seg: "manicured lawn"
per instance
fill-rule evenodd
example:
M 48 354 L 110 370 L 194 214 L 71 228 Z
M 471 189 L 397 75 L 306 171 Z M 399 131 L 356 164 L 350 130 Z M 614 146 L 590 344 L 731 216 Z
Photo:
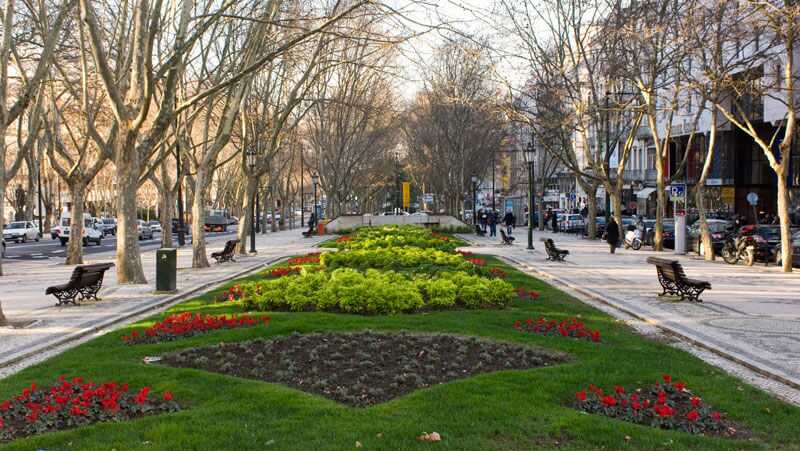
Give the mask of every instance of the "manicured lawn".
M 79 376 L 99 381 L 123 380 L 136 387 L 151 386 L 155 392 L 171 391 L 184 409 L 180 412 L 115 424 L 106 423 L 12 442 L 1 449 L 150 450 L 274 450 L 352 450 L 358 440 L 365 449 L 405 450 L 430 449 L 475 450 L 586 449 L 710 449 L 800 449 L 795 431 L 800 411 L 736 380 L 688 354 L 640 336 L 608 316 L 578 302 L 568 296 L 487 256 L 488 265 L 503 267 L 513 285 L 540 291 L 539 300 L 517 300 L 511 309 L 452 311 L 383 317 L 320 313 L 270 312 L 270 326 L 217 331 L 163 344 L 127 346 L 121 340 L 133 327 L 102 336 L 0 382 L 0 400 L 14 396 L 35 380 L 41 387 L 55 381 L 58 375 Z M 443 332 L 480 336 L 544 347 L 568 353 L 573 359 L 568 363 L 549 367 L 484 374 L 421 390 L 369 408 L 355 408 L 279 385 L 204 372 L 142 363 L 143 357 L 160 355 L 177 349 L 265 337 L 324 330 L 349 331 L 362 329 Z M 690 389 L 752 433 L 750 440 L 730 440 L 655 429 L 579 412 L 569 407 L 577 392 L 592 383 L 610 391 L 616 383 L 627 388 L 650 385 L 665 373 L 686 382 Z M 602 331 L 602 343 L 520 332 L 512 327 L 514 321 L 541 317 L 559 320 L 579 315 L 589 328 Z M 174 307 L 169 313 L 188 311 L 216 314 L 241 313 L 241 303 L 213 304 L 214 292 Z M 423 432 L 440 432 L 443 441 L 429 444 L 416 439 Z M 166 314 L 135 326 L 142 329 Z

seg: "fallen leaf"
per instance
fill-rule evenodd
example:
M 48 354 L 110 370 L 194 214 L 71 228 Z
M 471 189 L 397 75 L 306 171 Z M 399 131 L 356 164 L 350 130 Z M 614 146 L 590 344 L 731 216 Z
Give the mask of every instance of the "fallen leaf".
M 375 435 L 377 436 L 375 437 L 379 438 L 383 438 L 383 434 L 382 432 Z
M 363 446 L 363 445 L 360 441 L 356 441 L 355 443 L 355 447 L 358 448 L 362 448 Z
M 435 432 L 429 433 L 423 432 L 423 434 L 417 438 L 422 441 L 436 442 L 441 441 L 441 437 L 439 433 Z

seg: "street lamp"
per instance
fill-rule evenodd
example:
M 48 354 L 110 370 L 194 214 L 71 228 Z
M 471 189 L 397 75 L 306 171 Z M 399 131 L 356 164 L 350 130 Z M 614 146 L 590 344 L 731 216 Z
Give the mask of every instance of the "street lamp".
M 319 180 L 319 175 L 315 173 L 312 175 L 312 179 L 314 198 L 314 208 L 313 215 L 315 223 L 319 221 L 318 206 L 317 187 Z
M 527 250 L 534 250 L 533 241 L 533 226 L 534 218 L 533 214 L 535 206 L 534 165 L 534 161 L 536 153 L 533 133 L 531 136 L 531 140 L 524 152 L 525 159 L 528 166 L 529 200 L 528 213 L 528 243 Z
M 252 220 L 250 231 L 250 253 L 256 253 L 255 241 L 256 237 L 256 220 L 257 222 L 255 204 L 257 197 L 256 191 L 254 191 L 251 199 L 250 208 L 250 212 Z M 246 162 L 253 176 L 257 162 L 257 153 L 256 149 L 251 147 L 246 152 Z
M 473 224 L 477 224 L 476 209 L 477 198 L 476 194 L 478 177 L 474 175 L 471 176 L 472 187 L 472 191 L 473 195 L 472 196 L 473 212 L 472 216 Z

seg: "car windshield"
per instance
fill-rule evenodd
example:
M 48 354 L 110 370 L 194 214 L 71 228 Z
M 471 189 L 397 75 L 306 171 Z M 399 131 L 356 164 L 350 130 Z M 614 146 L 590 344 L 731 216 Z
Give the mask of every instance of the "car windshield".
M 780 232 L 779 228 L 775 227 L 759 227 L 756 231 L 756 233 L 765 239 L 769 241 L 780 241 Z
M 104 219 L 101 221 L 105 224 L 114 224 L 115 219 L 110 219 L 110 218 L 108 219 Z
M 90 219 L 85 219 L 84 222 L 84 227 L 85 227 L 89 228 L 93 226 L 93 221 Z
M 8 224 L 5 228 L 10 229 L 22 229 L 26 228 L 26 223 L 24 222 L 13 222 Z
M 723 222 L 713 222 L 708 224 L 709 230 L 709 231 L 713 233 L 716 232 L 724 232 L 728 230 L 730 228 L 731 224 Z M 699 223 L 698 226 L 699 228 Z

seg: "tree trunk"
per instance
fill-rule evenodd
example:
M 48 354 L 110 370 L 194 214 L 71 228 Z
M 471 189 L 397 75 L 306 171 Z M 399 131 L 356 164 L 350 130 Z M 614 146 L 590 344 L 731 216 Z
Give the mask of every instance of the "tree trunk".
M 696 190 L 696 203 L 699 215 L 702 248 L 704 253 L 704 259 L 708 261 L 716 260 L 713 247 L 711 234 L 708 227 L 705 204 L 705 184 L 711 168 L 714 154 L 716 136 L 717 122 L 716 111 L 712 110 L 711 115 L 712 115 L 709 135 L 709 139 L 704 164 L 701 175 L 697 183 Z
M 82 182 L 73 182 L 70 187 L 70 191 L 72 202 L 69 240 L 68 243 L 66 265 L 77 265 L 83 263 L 83 251 L 84 219 L 83 221 L 86 184 Z
M 208 177 L 209 174 L 205 168 L 201 167 L 197 169 L 196 178 L 196 187 L 192 204 L 192 234 L 193 238 L 192 245 L 193 249 L 192 268 L 206 268 L 210 266 L 206 253 L 205 234 L 205 201 L 207 193 Z
M 657 201 L 656 216 L 656 220 L 654 234 L 654 244 L 653 246 L 655 251 L 663 251 L 663 228 L 664 210 L 666 203 L 663 164 L 659 161 L 656 168 Z M 656 152 L 660 152 L 659 148 Z
M 25 198 L 24 219 L 27 221 L 33 221 L 34 219 L 35 202 L 37 193 L 35 176 L 36 176 L 37 165 L 34 162 L 29 168 L 27 184 L 28 184 Z
M 175 192 L 166 188 L 159 198 L 160 204 L 160 222 L 162 230 L 161 245 L 162 248 L 173 248 L 172 231 L 173 212 L 176 200 Z
M 792 272 L 793 255 L 791 223 L 789 215 L 789 197 L 787 185 L 786 169 L 789 161 L 785 161 L 780 165 L 781 170 L 776 170 L 778 189 L 778 214 L 780 222 L 782 268 L 784 272 Z
M 134 144 L 127 142 L 117 143 L 115 167 L 118 186 L 117 201 L 117 252 L 116 261 L 117 281 L 121 284 L 146 284 L 147 281 L 143 271 L 138 235 L 137 210 L 136 201 L 140 169 L 138 159 L 132 149 L 127 149 Z
M 611 205 L 613 212 L 613 216 L 615 220 L 620 227 L 620 235 L 624 237 L 624 232 L 622 229 L 622 205 L 621 196 L 619 190 L 615 189 L 609 189 L 607 186 L 606 189 L 607 195 L 609 195 L 611 199 Z
M 587 224 L 587 231 L 588 239 L 593 240 L 597 238 L 597 204 L 596 189 L 592 189 L 591 192 L 587 192 L 587 209 L 588 211 L 586 220 Z
M 247 177 L 245 188 L 245 193 L 243 203 L 242 213 L 239 220 L 238 237 L 240 241 L 238 249 L 238 253 L 241 255 L 246 255 L 248 248 L 248 242 L 250 235 L 250 231 L 253 223 L 252 218 L 251 208 L 253 196 L 256 188 L 256 181 L 251 177 Z
M 8 325 L 8 323 L 7 319 L 4 314 L 2 309 L 2 305 L 0 302 L 0 326 L 4 326 Z
M 543 210 L 544 212 L 543 205 L 543 196 L 537 196 L 538 213 L 537 211 L 534 212 L 539 214 L 537 219 L 538 221 L 538 227 L 540 231 L 544 231 L 545 229 L 544 217 Z

